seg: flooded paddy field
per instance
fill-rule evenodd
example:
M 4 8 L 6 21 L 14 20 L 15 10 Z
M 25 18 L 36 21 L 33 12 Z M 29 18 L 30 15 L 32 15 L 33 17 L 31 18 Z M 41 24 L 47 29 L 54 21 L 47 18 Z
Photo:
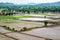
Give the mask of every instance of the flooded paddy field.
M 24 27 L 30 28 L 37 27 L 43 27 L 44 25 L 45 24 L 40 22 L 36 22 L 26 21 L 18 21 L 20 22 L 12 23 L 8 23 L 0 22 L 0 25 L 4 26 L 3 25 L 7 26 L 11 28 L 16 28 L 14 29 L 19 30 L 23 28 Z M 47 25 L 51 25 L 53 24 L 49 24 Z
M 0 34 L 0 40 L 15 40 L 11 38 L 10 38 Z

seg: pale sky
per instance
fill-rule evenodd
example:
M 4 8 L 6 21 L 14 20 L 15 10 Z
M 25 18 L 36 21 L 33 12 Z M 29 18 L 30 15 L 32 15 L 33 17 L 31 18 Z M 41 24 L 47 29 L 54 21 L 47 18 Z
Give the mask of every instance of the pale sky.
M 8 2 L 18 4 L 23 4 L 34 3 L 48 3 L 60 1 L 60 0 L 0 0 L 0 2 Z

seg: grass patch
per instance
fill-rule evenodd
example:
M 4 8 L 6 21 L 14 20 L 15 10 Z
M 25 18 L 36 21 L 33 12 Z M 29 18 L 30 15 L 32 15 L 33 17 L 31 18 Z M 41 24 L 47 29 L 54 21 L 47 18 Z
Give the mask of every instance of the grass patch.
M 17 19 L 22 18 L 30 18 L 30 16 L 0 16 L 0 20 L 7 23 L 19 22 L 19 20 Z
M 31 18 L 31 16 L 12 16 L 15 18 Z
M 14 19 L 14 17 L 12 16 L 0 16 L 0 19 Z
M 3 19 L 14 19 L 25 18 L 31 18 L 31 16 L 0 16 L 0 20 Z
M 19 22 L 19 20 L 9 19 L 2 19 L 3 22 L 8 23 Z
M 16 20 L 13 16 L 0 16 L 0 20 L 4 22 L 9 23 L 18 22 L 20 20 Z
M 16 32 L 18 31 L 14 29 L 16 28 L 11 28 L 6 26 L 2 26 L 3 28 L 10 31 Z

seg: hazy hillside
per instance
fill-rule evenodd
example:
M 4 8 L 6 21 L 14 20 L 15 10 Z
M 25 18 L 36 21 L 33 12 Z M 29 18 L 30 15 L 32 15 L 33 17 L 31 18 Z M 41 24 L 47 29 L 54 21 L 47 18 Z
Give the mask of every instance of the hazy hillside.
M 60 2 L 55 2 L 53 3 L 46 3 L 38 4 L 36 5 L 43 6 L 60 6 Z
M 30 3 L 25 5 L 19 5 L 21 4 L 17 5 L 16 5 L 12 3 L 2 3 L 1 1 L 0 6 L 1 7 L 2 7 L 6 6 L 4 7 L 9 6 L 60 6 L 60 2 L 48 3 L 47 3 L 35 4 Z

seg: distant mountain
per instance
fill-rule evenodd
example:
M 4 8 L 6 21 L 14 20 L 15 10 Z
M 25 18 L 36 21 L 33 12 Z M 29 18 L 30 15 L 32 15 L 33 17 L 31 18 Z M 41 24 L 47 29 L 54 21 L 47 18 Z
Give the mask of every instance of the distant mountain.
M 0 7 L 4 7 L 11 6 L 9 7 L 17 6 L 15 4 L 11 3 L 0 3 Z
M 15 4 L 11 3 L 0 3 L 0 6 L 13 6 Z
M 54 2 L 52 3 L 42 3 L 37 4 L 35 3 L 36 4 L 32 3 L 34 4 L 31 3 L 26 5 L 30 5 L 41 6 L 60 6 L 60 2 Z
M 11 7 L 16 6 L 60 6 L 60 2 L 56 2 L 50 3 L 40 3 L 38 4 L 34 3 L 30 3 L 22 5 L 19 4 L 19 5 L 11 3 L 2 3 L 1 1 L 0 6 L 1 7 L 7 7 L 7 6 Z
M 37 4 L 38 7 L 38 5 L 41 6 L 60 6 L 60 2 L 55 2 L 51 3 L 45 3 Z

